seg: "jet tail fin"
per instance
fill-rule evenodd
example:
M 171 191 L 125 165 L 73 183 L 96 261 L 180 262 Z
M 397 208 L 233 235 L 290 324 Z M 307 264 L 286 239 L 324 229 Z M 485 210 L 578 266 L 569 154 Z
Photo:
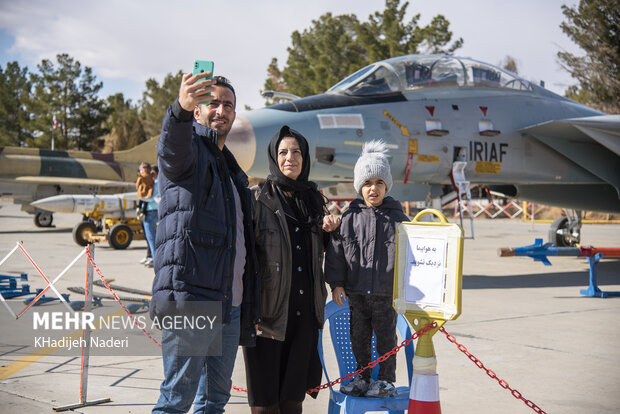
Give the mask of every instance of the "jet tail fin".
M 114 152 L 114 160 L 121 162 L 129 162 L 136 163 L 147 162 L 151 164 L 157 164 L 157 144 L 160 136 L 156 136 L 151 138 L 144 142 L 130 149 Z

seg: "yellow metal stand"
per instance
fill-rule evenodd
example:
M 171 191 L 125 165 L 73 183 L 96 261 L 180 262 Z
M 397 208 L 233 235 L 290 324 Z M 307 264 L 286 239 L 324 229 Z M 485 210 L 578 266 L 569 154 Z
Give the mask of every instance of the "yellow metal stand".
M 462 283 L 463 232 L 460 226 L 448 222 L 441 212 L 433 209 L 425 209 L 416 215 L 412 221 L 399 224 L 397 234 L 396 261 L 394 283 L 394 307 L 398 313 L 403 313 L 416 332 L 435 321 L 437 326 L 419 337 L 416 345 L 410 394 L 409 413 L 418 414 L 441 414 L 437 368 L 437 360 L 432 340 L 432 336 L 449 320 L 455 319 L 461 314 Z M 422 217 L 429 214 L 437 217 L 440 221 L 421 221 Z

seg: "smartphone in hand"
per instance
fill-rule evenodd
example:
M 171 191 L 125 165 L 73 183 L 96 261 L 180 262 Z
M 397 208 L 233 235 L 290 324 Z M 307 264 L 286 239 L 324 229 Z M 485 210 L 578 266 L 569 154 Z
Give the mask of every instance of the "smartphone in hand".
M 210 79 L 213 77 L 214 63 L 213 61 L 195 60 L 193 65 L 193 69 L 192 74 L 194 75 L 205 72 L 210 72 L 209 76 L 202 79 Z M 211 101 L 207 100 L 199 103 L 200 104 L 207 104 Z

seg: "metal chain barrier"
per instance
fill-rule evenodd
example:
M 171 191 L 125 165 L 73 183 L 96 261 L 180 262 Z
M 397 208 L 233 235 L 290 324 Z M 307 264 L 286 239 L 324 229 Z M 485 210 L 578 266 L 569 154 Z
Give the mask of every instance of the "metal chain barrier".
M 232 390 L 244 393 L 248 393 L 248 390 L 244 388 L 233 385 L 231 387 Z
M 101 272 L 90 255 L 88 248 L 86 250 L 86 254 L 90 262 L 104 284 L 109 290 L 112 295 L 122 308 L 130 317 L 135 318 L 122 302 L 114 290 L 110 285 Z M 147 331 L 141 328 L 141 329 L 146 336 L 154 342 L 157 346 L 161 348 L 161 344 Z M 247 389 L 233 385 L 232 384 L 231 389 L 240 392 L 247 393 Z
M 366 366 L 335 380 L 308 390 L 305 392 L 310 395 L 323 389 L 334 387 L 334 385 L 342 383 L 343 381 L 351 379 L 369 368 L 373 368 L 378 364 L 387 360 L 390 356 L 394 355 L 402 348 L 408 345 L 413 340 L 433 329 L 437 327 L 437 323 L 434 322 L 425 326 L 421 329 L 413 334 L 411 337 L 405 340 L 399 345 L 393 348 L 392 350 L 372 361 Z
M 447 332 L 442 326 L 439 330 L 446 335 L 448 341 L 455 344 L 459 350 L 465 354 L 476 366 L 485 371 L 489 377 L 496 380 L 501 387 L 510 391 L 515 398 L 521 400 L 530 408 L 536 412 L 546 414 L 541 408 L 531 401 L 523 397 L 523 396 L 518 390 L 511 388 L 505 380 L 498 378 L 495 372 L 485 367 L 483 363 L 468 351 L 465 346 L 457 342 L 455 337 Z
M 437 327 L 437 323 L 434 322 L 425 326 L 420 330 L 413 333 L 411 337 L 403 341 L 390 351 L 371 362 L 366 366 L 335 380 L 305 391 L 308 395 L 317 392 L 323 389 L 330 388 L 345 381 L 353 378 L 369 368 L 373 368 L 378 364 L 383 362 L 414 340 L 431 330 Z M 457 342 L 455 337 L 448 332 L 442 327 L 438 330 L 445 334 L 448 341 L 456 345 L 458 349 L 466 355 L 476 366 L 485 371 L 490 378 L 495 379 L 502 388 L 509 390 L 515 398 L 523 401 L 526 405 L 537 413 L 546 414 L 541 408 L 530 400 L 526 399 L 519 391 L 511 387 L 505 380 L 498 378 L 495 372 L 485 367 L 481 361 L 469 352 L 465 346 Z M 135 318 L 118 297 L 101 272 L 90 255 L 90 252 L 86 248 L 86 254 L 90 262 L 104 284 L 109 290 L 119 304 L 130 317 Z M 161 344 L 149 333 L 145 329 L 141 329 L 154 343 L 161 347 Z M 232 389 L 239 392 L 247 393 L 247 389 L 233 385 Z
M 94 269 L 97 273 L 104 284 L 109 290 L 115 299 L 122 308 L 127 314 L 128 316 L 132 318 L 134 322 L 137 321 L 135 317 L 127 308 L 122 302 L 110 285 L 96 264 L 91 256 L 88 248 L 86 248 L 86 254 L 90 263 L 91 263 Z M 161 344 L 144 328 L 140 328 L 143 333 L 150 339 L 159 347 L 161 348 Z
M 311 394 L 320 390 L 323 389 L 329 388 L 346 380 L 352 379 L 354 377 L 369 368 L 374 368 L 377 364 L 385 361 L 391 356 L 396 354 L 400 349 L 407 345 L 412 341 L 432 329 L 437 327 L 436 321 L 427 325 L 418 331 L 414 333 L 411 337 L 405 340 L 399 345 L 395 347 L 390 351 L 371 362 L 365 367 L 359 369 L 352 373 L 347 374 L 343 377 L 317 387 L 306 391 L 307 394 Z M 88 249 L 86 249 L 86 254 L 90 262 L 104 284 L 109 290 L 119 304 L 130 317 L 135 318 L 118 297 L 101 272 L 90 255 Z M 146 336 L 148 337 L 161 348 L 161 344 L 144 329 L 141 329 Z M 239 392 L 247 393 L 247 389 L 233 385 L 232 384 L 232 389 Z

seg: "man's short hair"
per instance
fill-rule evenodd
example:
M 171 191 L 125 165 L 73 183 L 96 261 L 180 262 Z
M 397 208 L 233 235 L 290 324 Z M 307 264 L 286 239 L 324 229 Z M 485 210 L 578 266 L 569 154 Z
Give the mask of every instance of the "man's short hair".
M 236 94 L 234 89 L 232 85 L 228 79 L 226 77 L 222 76 L 214 76 L 213 78 L 215 82 L 213 83 L 216 85 L 225 87 L 232 91 L 233 95 L 235 99 L 234 106 L 236 110 Z

